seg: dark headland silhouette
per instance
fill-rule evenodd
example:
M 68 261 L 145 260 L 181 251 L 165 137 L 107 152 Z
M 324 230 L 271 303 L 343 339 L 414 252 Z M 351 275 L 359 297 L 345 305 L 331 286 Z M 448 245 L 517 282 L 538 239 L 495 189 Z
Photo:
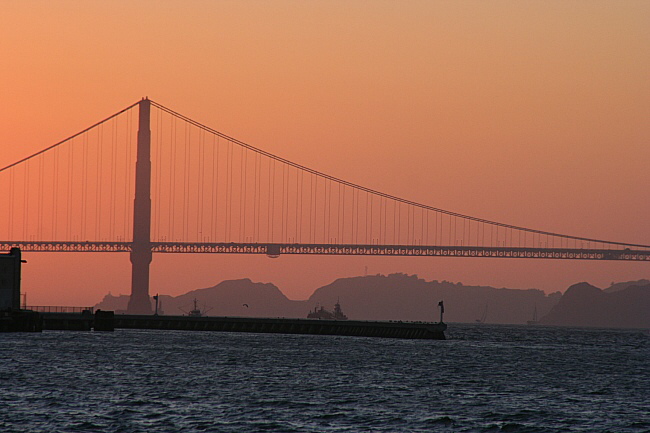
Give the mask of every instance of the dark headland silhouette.
M 176 297 L 160 295 L 160 307 L 164 315 L 181 315 L 197 300 L 202 309 L 210 309 L 209 316 L 279 317 L 306 318 L 309 312 L 321 306 L 331 311 L 338 300 L 350 320 L 438 321 L 438 301 L 445 300 L 445 322 L 474 323 L 485 316 L 484 323 L 503 324 L 526 324 L 536 311 L 539 324 L 550 325 L 624 327 L 642 328 L 650 326 L 650 280 L 614 284 L 605 291 L 583 282 L 572 286 L 563 295 L 559 292 L 548 295 L 537 289 L 512 289 L 483 286 L 466 286 L 460 283 L 425 281 L 415 275 L 397 274 L 342 278 L 317 289 L 308 300 L 290 300 L 272 283 L 257 283 L 247 279 L 224 281 L 212 287 L 194 290 Z M 114 296 L 109 294 L 95 307 L 104 310 L 125 310 L 129 299 L 127 295 Z
M 548 314 L 540 319 L 541 324 L 568 326 L 579 326 L 625 328 L 650 328 L 650 283 L 646 280 L 616 284 L 607 289 L 603 290 L 584 282 L 569 287 L 559 301 Z

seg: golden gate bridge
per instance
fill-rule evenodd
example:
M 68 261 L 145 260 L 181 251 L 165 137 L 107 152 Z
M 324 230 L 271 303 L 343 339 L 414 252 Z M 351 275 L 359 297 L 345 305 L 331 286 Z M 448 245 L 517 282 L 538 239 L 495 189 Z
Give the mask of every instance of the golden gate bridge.
M 32 252 L 129 252 L 132 265 L 132 291 L 128 309 L 130 313 L 150 313 L 149 268 L 153 253 L 196 253 L 263 254 L 274 257 L 284 254 L 425 256 L 650 261 L 650 246 L 567 235 L 517 226 L 460 214 L 387 194 L 322 173 L 264 151 L 193 120 L 146 97 L 107 118 L 51 146 L 0 169 L 0 185 L 4 198 L 0 203 L 0 240 L 0 249 L 15 247 Z

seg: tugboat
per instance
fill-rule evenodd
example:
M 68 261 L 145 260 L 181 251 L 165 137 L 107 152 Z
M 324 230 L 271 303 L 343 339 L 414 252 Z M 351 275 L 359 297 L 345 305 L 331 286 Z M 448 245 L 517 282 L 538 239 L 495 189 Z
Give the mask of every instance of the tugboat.
M 328 311 L 322 306 L 316 306 L 313 311 L 310 311 L 307 318 L 319 319 L 336 320 L 348 320 L 348 317 L 344 314 L 342 310 L 338 298 L 333 312 Z
M 202 312 L 198 305 L 198 301 L 196 298 L 193 300 L 194 308 L 186 314 L 190 317 L 203 317 L 208 311 L 212 309 L 211 307 L 210 309 L 203 311 Z M 181 310 L 185 312 L 185 311 L 181 309 Z

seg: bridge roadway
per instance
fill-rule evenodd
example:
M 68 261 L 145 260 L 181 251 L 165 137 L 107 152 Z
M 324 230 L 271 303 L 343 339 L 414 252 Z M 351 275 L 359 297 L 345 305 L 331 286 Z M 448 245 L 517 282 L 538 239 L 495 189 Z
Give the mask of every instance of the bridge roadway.
M 634 261 L 650 261 L 650 250 L 632 249 L 552 248 L 540 248 L 476 246 L 429 246 L 407 245 L 347 245 L 325 244 L 273 243 L 202 243 L 180 242 L 151 242 L 151 251 L 158 253 L 264 254 L 270 257 L 277 257 L 282 255 L 353 255 L 459 257 L 516 258 L 560 259 L 571 260 L 611 260 Z M 8 250 L 12 247 L 19 247 L 24 252 L 132 252 L 132 242 L 48 241 L 0 241 L 0 250 Z

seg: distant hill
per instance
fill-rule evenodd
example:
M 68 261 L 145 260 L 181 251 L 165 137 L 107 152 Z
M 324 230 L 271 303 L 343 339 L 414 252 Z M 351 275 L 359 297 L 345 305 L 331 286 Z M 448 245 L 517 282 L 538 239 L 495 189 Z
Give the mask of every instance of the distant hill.
M 225 281 L 212 287 L 194 290 L 178 297 L 160 295 L 160 308 L 164 314 L 173 315 L 188 313 L 193 307 L 193 300 L 197 300 L 199 308 L 212 316 L 287 317 L 305 318 L 310 310 L 318 306 L 331 310 L 336 302 L 340 301 L 343 311 L 350 319 L 375 320 L 439 321 L 438 301 L 445 301 L 445 322 L 474 322 L 486 313 L 485 323 L 522 324 L 531 319 L 535 308 L 541 318 L 559 301 L 560 293 L 548 295 L 537 289 L 520 290 L 479 286 L 465 286 L 460 283 L 426 281 L 414 275 L 392 274 L 339 279 L 328 285 L 317 289 L 307 301 L 290 301 L 275 285 L 268 283 L 255 283 L 248 279 Z M 125 311 L 129 296 L 116 296 L 108 295 L 96 307 L 104 310 Z
M 621 283 L 621 288 L 612 289 L 615 285 L 606 290 L 602 290 L 587 283 L 580 283 L 569 287 L 555 307 L 545 316 L 540 320 L 542 324 L 569 326 L 612 327 L 631 328 L 650 328 L 650 284 L 637 285 L 629 283 Z M 641 280 L 636 283 L 644 284 L 648 280 Z
M 460 283 L 425 281 L 416 275 L 398 274 L 343 278 L 317 289 L 307 301 L 289 300 L 274 284 L 253 282 L 249 279 L 224 281 L 212 287 L 194 290 L 176 297 L 160 295 L 161 314 L 174 315 L 187 314 L 194 306 L 195 298 L 200 309 L 210 316 L 281 317 L 305 318 L 310 310 L 320 306 L 332 311 L 335 302 L 340 302 L 344 312 L 350 319 L 369 320 L 439 321 L 438 301 L 444 301 L 446 322 L 474 323 L 485 314 L 485 323 L 523 324 L 532 319 L 533 311 L 537 310 L 540 325 L 650 328 L 650 281 L 644 280 L 616 283 L 603 290 L 587 283 L 581 283 L 570 286 L 563 295 L 558 292 L 550 295 L 535 289 L 520 290 L 482 286 L 465 286 Z M 115 296 L 108 294 L 95 308 L 125 312 L 129 297 L 125 295 Z
M 644 279 L 633 281 L 613 283 L 608 288 L 604 289 L 604 292 L 611 293 L 623 290 L 631 286 L 644 286 L 650 284 L 650 280 Z
M 398 274 L 380 275 L 339 279 L 328 285 L 317 289 L 308 301 L 313 305 L 317 304 L 331 306 L 339 299 L 344 311 L 350 318 L 368 320 L 390 320 L 435 321 L 439 320 L 438 301 L 445 301 L 445 322 L 475 322 L 487 311 L 485 323 L 500 323 L 521 324 L 532 319 L 533 312 L 536 307 L 539 315 L 545 314 L 558 302 L 560 294 L 546 295 L 543 291 L 535 289 L 520 290 L 479 286 L 468 286 L 458 283 L 432 281 L 428 282 L 413 275 Z
M 248 279 L 224 281 L 212 287 L 194 290 L 176 297 L 160 295 L 159 302 L 159 308 L 161 314 L 172 315 L 181 315 L 189 313 L 194 307 L 195 298 L 200 310 L 211 316 L 275 317 L 302 317 L 307 315 L 307 307 L 304 301 L 291 301 L 274 285 L 270 283 L 256 283 Z M 116 296 L 108 295 L 94 308 L 124 312 L 127 307 L 129 297 L 125 295 Z

